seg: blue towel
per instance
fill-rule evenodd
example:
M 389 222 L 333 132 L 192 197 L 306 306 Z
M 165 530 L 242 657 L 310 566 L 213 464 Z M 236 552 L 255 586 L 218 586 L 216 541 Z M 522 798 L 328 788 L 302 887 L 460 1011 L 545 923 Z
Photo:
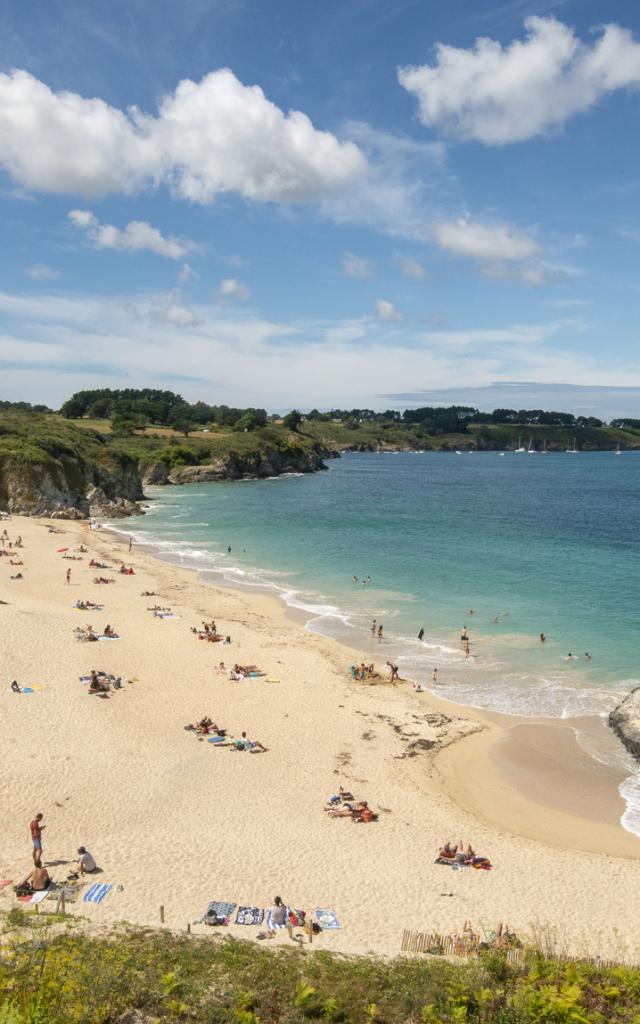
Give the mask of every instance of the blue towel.
M 340 925 L 334 912 L 326 909 L 316 908 L 315 913 L 316 918 L 322 929 L 330 930 L 331 929 L 339 929 Z
M 112 885 L 107 883 L 94 883 L 84 895 L 82 900 L 85 902 L 101 903 L 106 897 L 112 889 Z
M 209 737 L 207 742 L 215 744 L 227 742 L 227 738 L 223 736 L 215 736 L 213 737 Z

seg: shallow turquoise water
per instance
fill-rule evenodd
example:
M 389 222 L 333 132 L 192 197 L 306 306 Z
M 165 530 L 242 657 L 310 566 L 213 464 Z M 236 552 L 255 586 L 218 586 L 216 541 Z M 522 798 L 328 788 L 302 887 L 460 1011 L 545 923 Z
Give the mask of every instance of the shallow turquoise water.
M 638 652 L 640 553 L 640 454 L 607 452 L 572 455 L 424 454 L 351 454 L 330 463 L 329 473 L 269 480 L 155 489 L 151 513 L 134 525 L 135 536 L 159 547 L 167 558 L 231 580 L 275 588 L 289 604 L 306 610 L 309 628 L 334 635 L 370 652 L 376 660 L 398 659 L 402 673 L 430 684 L 432 667 L 439 667 L 439 688 L 454 700 L 518 713 L 563 715 L 608 711 L 618 695 L 640 682 Z M 466 623 L 472 639 L 472 657 L 466 662 L 459 641 L 460 627 Z M 369 625 L 373 616 L 384 625 L 384 642 L 370 640 Z M 371 578 L 371 584 L 352 583 L 353 576 Z M 419 628 L 426 630 L 423 643 L 416 641 Z M 544 645 L 537 640 L 541 631 L 548 637 Z

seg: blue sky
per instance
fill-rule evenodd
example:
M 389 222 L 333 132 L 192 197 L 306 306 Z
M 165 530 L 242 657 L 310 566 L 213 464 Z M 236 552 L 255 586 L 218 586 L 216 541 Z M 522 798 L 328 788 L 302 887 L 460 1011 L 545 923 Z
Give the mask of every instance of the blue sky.
M 640 18 L 637 3 L 582 0 L 453 0 L 445 5 L 425 0 L 326 0 L 321 4 L 242 0 L 32 1 L 4 0 L 0 36 L 0 361 L 3 397 L 57 403 L 79 388 L 105 386 L 173 387 L 188 398 L 270 408 L 352 406 L 388 407 L 422 399 L 452 401 L 473 394 L 480 405 L 500 404 L 512 382 L 534 382 L 541 404 L 606 414 L 640 414 L 639 306 L 640 288 Z

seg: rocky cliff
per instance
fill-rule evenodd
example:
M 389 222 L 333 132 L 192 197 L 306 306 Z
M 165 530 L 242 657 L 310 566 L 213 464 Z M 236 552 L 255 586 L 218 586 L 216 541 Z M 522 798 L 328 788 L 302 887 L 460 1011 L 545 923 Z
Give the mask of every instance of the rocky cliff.
M 310 473 L 326 469 L 319 452 L 309 452 L 302 450 L 280 450 L 274 447 L 266 448 L 242 455 L 232 451 L 222 457 L 203 464 L 171 467 L 167 462 L 156 462 L 143 467 L 143 483 L 147 485 L 182 484 L 253 478 L 257 479 L 277 476 L 286 473 Z M 323 453 L 323 457 L 332 457 L 338 453 Z
M 624 745 L 636 759 L 640 761 L 640 688 L 636 688 L 610 713 L 608 721 L 610 726 Z

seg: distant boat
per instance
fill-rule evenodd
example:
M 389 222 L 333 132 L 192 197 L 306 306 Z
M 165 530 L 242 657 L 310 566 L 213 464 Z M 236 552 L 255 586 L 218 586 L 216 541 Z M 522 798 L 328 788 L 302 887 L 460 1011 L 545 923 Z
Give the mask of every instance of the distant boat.
M 458 450 L 456 450 L 455 453 L 457 455 L 462 455 L 463 453 L 462 451 Z
M 548 453 L 546 438 L 545 438 L 543 442 L 543 447 L 540 452 L 540 454 L 548 454 L 549 452 Z
M 503 452 L 499 452 L 499 456 L 504 457 L 505 453 Z
M 529 444 L 527 451 L 528 454 L 532 454 L 537 453 L 535 448 L 533 446 L 533 442 L 532 435 L 530 435 Z
M 578 451 L 576 447 L 576 439 L 574 436 L 573 443 L 573 447 L 570 449 L 566 449 L 566 453 L 574 454 L 579 452 Z
M 620 444 L 618 444 L 614 453 L 616 455 L 620 455 L 621 453 L 621 449 Z
M 522 453 L 526 452 L 526 450 L 523 446 L 522 444 L 522 440 L 521 435 L 518 440 L 518 446 L 515 450 L 516 453 Z

